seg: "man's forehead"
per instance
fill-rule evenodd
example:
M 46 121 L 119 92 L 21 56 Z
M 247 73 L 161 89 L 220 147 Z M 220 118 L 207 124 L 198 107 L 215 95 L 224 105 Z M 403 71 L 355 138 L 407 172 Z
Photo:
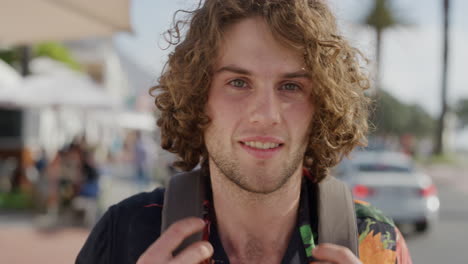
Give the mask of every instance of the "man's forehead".
M 303 54 L 296 49 L 287 46 L 275 37 L 264 19 L 256 17 L 244 19 L 234 24 L 229 26 L 223 35 L 223 39 L 220 41 L 216 55 L 214 70 L 215 72 L 230 65 L 236 65 L 244 70 L 255 71 L 259 71 L 266 68 L 274 69 L 282 74 L 293 73 L 297 74 L 300 70 L 305 71 L 305 66 Z

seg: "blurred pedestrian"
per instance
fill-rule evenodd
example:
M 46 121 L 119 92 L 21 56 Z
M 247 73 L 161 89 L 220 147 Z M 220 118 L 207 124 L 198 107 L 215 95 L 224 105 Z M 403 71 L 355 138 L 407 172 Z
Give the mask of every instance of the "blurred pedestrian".
M 133 164 L 135 171 L 136 180 L 142 190 L 146 187 L 149 182 L 149 179 L 147 171 L 147 155 L 148 155 L 145 144 L 144 144 L 142 136 L 141 131 L 135 131 L 134 146 L 133 144 L 134 149 L 133 154 Z
M 60 149 L 49 163 L 45 171 L 46 175 L 47 184 L 46 215 L 39 220 L 41 226 L 52 227 L 58 224 L 62 215 L 71 209 L 72 202 L 78 191 L 79 185 L 82 175 L 81 147 L 77 144 L 71 143 L 71 144 Z
M 99 185 L 99 171 L 98 167 L 94 158 L 93 152 L 89 150 L 85 150 L 82 154 L 82 176 L 81 180 L 79 184 L 79 192 L 73 200 L 73 209 L 78 211 L 82 213 L 83 217 L 83 221 L 84 225 L 90 227 L 94 225 L 97 219 L 98 211 Z
M 35 158 L 35 166 L 38 172 L 40 173 L 44 173 L 46 168 L 48 164 L 48 161 L 47 154 L 44 148 L 41 147 L 36 157 Z
M 40 148 L 35 157 L 35 170 L 37 174 L 37 178 L 35 182 L 35 201 L 36 208 L 40 211 L 44 211 L 46 208 L 48 192 L 48 181 L 46 171 L 48 165 L 48 161 L 47 154 L 44 148 Z

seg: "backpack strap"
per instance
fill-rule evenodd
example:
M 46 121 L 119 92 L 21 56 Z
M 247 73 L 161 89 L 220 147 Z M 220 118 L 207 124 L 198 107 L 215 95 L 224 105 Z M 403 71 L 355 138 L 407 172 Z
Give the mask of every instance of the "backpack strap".
M 359 258 L 358 247 L 358 235 L 356 217 L 353 199 L 350 191 L 346 184 L 331 176 L 328 176 L 319 183 L 318 208 L 319 221 L 318 225 L 319 243 L 331 243 L 343 246 L 348 248 Z
M 204 178 L 200 170 L 194 170 L 194 171 L 182 173 L 172 176 L 165 191 L 164 198 L 164 205 L 162 211 L 162 215 L 161 234 L 173 223 L 188 217 L 203 217 L 203 201 L 205 198 L 205 185 Z M 178 248 L 174 251 L 174 255 L 178 254 L 183 249 L 194 242 L 202 240 L 203 232 L 199 232 L 184 240 Z
M 358 257 L 358 238 L 356 218 L 352 196 L 350 191 L 346 185 L 342 182 L 333 177 L 329 176 L 319 183 L 318 207 L 319 221 L 318 227 L 319 243 L 331 243 L 347 247 Z M 166 189 L 162 214 L 161 234 L 173 223 L 188 217 L 203 217 L 203 201 L 205 198 L 205 185 L 204 178 L 200 170 L 194 170 L 194 171 L 182 173 L 172 176 Z M 189 245 L 197 241 L 202 240 L 202 232 L 199 232 L 186 239 L 174 253 L 176 254 Z

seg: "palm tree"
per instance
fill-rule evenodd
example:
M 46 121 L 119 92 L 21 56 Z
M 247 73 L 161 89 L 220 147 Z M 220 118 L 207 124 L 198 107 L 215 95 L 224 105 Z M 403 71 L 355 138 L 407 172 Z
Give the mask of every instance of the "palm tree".
M 376 93 L 380 86 L 380 78 L 381 74 L 380 70 L 381 66 L 381 60 L 382 42 L 383 32 L 387 29 L 395 26 L 400 24 L 398 20 L 394 14 L 394 10 L 390 7 L 387 0 L 374 0 L 373 6 L 370 10 L 365 19 L 364 24 L 368 25 L 374 29 L 376 33 L 376 52 L 375 50 L 376 58 L 376 86 Z
M 443 30 L 443 55 L 442 74 L 441 97 L 441 103 L 442 107 L 440 116 L 438 122 L 438 127 L 436 133 L 436 144 L 434 150 L 434 154 L 439 155 L 444 153 L 443 135 L 445 124 L 445 118 L 447 110 L 447 88 L 448 66 L 449 44 L 450 14 L 449 10 L 450 6 L 450 0 L 443 0 L 443 15 L 444 19 Z

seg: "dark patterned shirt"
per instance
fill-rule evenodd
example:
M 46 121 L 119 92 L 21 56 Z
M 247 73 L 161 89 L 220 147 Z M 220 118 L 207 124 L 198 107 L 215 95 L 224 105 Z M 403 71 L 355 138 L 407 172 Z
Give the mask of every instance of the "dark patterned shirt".
M 106 263 L 119 264 L 136 263 L 139 257 L 160 235 L 161 218 L 164 196 L 164 189 L 160 188 L 151 192 L 138 194 L 123 201 L 109 209 L 94 228 L 78 256 L 76 262 L 80 264 Z M 387 218 L 377 209 L 364 202 L 355 201 L 356 213 L 359 237 L 359 252 L 361 261 L 365 264 L 408 264 L 412 263 L 404 238 L 391 220 Z M 314 185 L 308 181 L 302 188 L 299 209 L 299 215 L 296 228 L 293 232 L 287 249 L 281 263 L 290 263 L 294 260 L 300 260 L 299 263 L 308 263 L 312 260 L 311 251 L 317 243 L 318 235 L 315 231 L 318 227 L 314 191 L 309 191 Z M 209 218 L 204 219 L 211 221 L 207 236 L 215 249 L 211 263 L 230 263 L 218 235 L 215 221 Z M 210 209 L 208 198 L 204 205 L 208 213 Z

